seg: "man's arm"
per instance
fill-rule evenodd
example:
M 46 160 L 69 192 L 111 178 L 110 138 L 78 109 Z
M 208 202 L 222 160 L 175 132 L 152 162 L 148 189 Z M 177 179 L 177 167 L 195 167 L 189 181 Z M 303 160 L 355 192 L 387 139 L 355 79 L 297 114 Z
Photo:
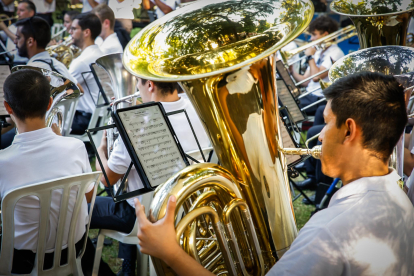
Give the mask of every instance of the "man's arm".
M 144 8 L 144 9 L 148 10 L 154 7 L 155 5 L 154 3 L 149 0 L 142 0 L 142 4 Z
M 160 10 L 165 14 L 167 14 L 174 10 L 171 7 L 159 0 L 155 0 L 155 3 Z
M 300 75 L 299 73 L 292 69 L 294 68 L 291 65 L 290 70 L 290 71 L 293 77 L 296 81 L 296 82 L 300 82 L 310 77 L 310 70 L 306 70 L 306 71 L 304 75 Z M 306 83 L 301 84 L 302 87 L 307 87 L 310 81 L 304 82 Z
M 16 35 L 10 31 L 6 25 L 5 26 L 4 22 L 0 22 L 0 30 L 5 32 L 6 35 L 14 42 L 16 38 Z
M 122 174 L 118 174 L 112 171 L 108 166 L 107 146 L 106 131 L 104 131 L 101 142 L 100 146 L 97 149 L 98 154 L 100 158 L 104 169 L 107 175 L 108 179 L 110 183 L 108 184 L 103 174 L 102 174 L 101 178 L 101 182 L 107 187 L 111 186 L 109 185 L 113 185 L 124 175 Z M 97 157 L 96 162 L 96 170 L 98 171 L 102 171 L 102 169 L 99 162 Z
M 308 63 L 310 70 L 310 76 L 313 76 L 325 70 L 326 70 L 326 68 L 322 66 L 319 67 L 318 68 L 314 59 L 310 59 Z M 311 47 L 307 49 L 306 48 L 305 55 L 308 56 L 314 56 L 316 52 L 316 48 L 315 47 Z M 328 76 L 328 72 L 326 72 L 313 78 L 314 83 L 319 81 L 319 79 L 323 79 Z
M 195 275 L 204 276 L 212 276 L 214 275 L 203 267 L 196 261 L 182 250 L 175 238 L 176 234 L 174 226 L 174 216 L 176 204 L 176 200 L 174 196 L 171 196 L 168 202 L 166 215 L 160 220 L 155 223 L 151 223 L 146 217 L 144 208 L 140 203 L 138 199 L 135 199 L 135 209 L 139 227 L 137 235 L 139 239 L 140 250 L 141 252 L 158 258 L 162 260 L 176 272 L 179 276 L 191 276 Z
M 93 8 L 99 5 L 99 3 L 93 0 L 88 0 L 89 3 L 92 8 Z

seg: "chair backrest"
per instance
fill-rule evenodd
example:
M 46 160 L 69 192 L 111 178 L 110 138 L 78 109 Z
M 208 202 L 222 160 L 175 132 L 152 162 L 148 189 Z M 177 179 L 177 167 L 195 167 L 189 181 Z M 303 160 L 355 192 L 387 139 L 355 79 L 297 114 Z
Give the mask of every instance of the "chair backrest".
M 40 217 L 38 239 L 36 254 L 35 265 L 32 271 L 31 275 L 84 275 L 76 261 L 75 238 L 75 229 L 85 193 L 90 184 L 94 184 L 94 191 L 89 212 L 92 213 L 96 194 L 96 187 L 99 182 L 101 172 L 94 172 L 79 175 L 61 178 L 30 185 L 7 192 L 1 203 L 1 216 L 3 225 L 2 232 L 2 242 L 0 256 L 0 275 L 11 275 L 14 246 L 14 212 L 16 203 L 22 198 L 28 196 L 35 196 L 39 199 L 40 205 Z M 52 196 L 52 191 L 62 189 L 61 203 L 59 213 L 59 220 L 57 228 L 54 256 L 54 266 L 48 270 L 43 270 L 43 266 L 46 247 L 46 241 L 47 229 L 49 221 Z M 77 187 L 78 192 L 74 206 L 69 228 L 69 234 L 67 246 L 68 252 L 67 264 L 60 266 L 60 262 L 64 232 L 69 203 L 69 198 L 72 187 Z M 82 252 L 78 258 L 82 257 L 86 244 L 86 238 L 83 245 Z M 86 228 L 86 235 L 88 234 L 91 215 Z

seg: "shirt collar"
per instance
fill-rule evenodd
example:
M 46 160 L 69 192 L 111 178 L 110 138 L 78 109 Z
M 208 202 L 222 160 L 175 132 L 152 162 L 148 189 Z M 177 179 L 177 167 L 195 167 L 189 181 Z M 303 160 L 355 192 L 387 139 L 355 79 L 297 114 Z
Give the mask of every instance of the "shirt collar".
M 106 38 L 104 41 L 105 41 L 117 38 L 117 35 L 114 31 L 114 33 L 110 35 L 107 37 Z
M 399 189 L 398 182 L 401 178 L 393 168 L 389 168 L 389 172 L 387 175 L 381 176 L 364 177 L 356 180 L 344 186 L 337 191 L 333 196 L 330 202 L 329 207 L 339 203 L 342 199 L 358 194 L 362 194 L 366 193 L 370 191 L 375 191 L 384 192 L 395 187 L 391 185 L 396 185 L 394 186 Z
M 26 132 L 19 134 L 15 136 L 12 144 L 31 143 L 33 142 L 38 143 L 39 140 L 43 140 L 52 138 L 56 136 L 56 135 L 49 126 L 44 128 L 28 132 Z
M 49 54 L 47 51 L 43 51 L 43 52 L 37 54 L 32 57 L 28 62 L 29 63 L 39 59 L 41 60 L 46 59 L 51 59 L 51 58 Z
M 167 113 L 170 112 L 182 109 L 185 109 L 185 101 L 180 96 L 179 100 L 178 100 L 174 102 L 161 102 L 164 108 Z

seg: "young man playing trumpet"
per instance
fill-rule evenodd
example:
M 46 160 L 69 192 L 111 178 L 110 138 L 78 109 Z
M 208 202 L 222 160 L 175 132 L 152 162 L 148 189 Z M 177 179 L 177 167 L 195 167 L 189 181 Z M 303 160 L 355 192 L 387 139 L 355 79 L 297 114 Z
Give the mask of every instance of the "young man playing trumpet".
M 386 76 L 379 73 L 364 72 L 340 79 L 323 92 L 327 100 L 324 116 L 326 124 L 319 137 L 322 144 L 322 171 L 327 175 L 340 178 L 344 185 L 332 198 L 328 207 L 314 215 L 302 229 L 290 248 L 270 270 L 267 275 L 333 275 L 412 275 L 414 268 L 414 208 L 399 184 L 401 178 L 393 169 L 388 167 L 388 160 L 403 131 L 407 121 L 403 87 L 391 76 Z M 161 259 L 180 275 L 213 275 L 182 250 L 176 240 L 174 225 L 175 198 L 170 197 L 165 217 L 156 223 L 152 223 L 148 220 L 140 203 L 136 199 L 136 209 L 139 226 L 138 236 L 142 252 Z

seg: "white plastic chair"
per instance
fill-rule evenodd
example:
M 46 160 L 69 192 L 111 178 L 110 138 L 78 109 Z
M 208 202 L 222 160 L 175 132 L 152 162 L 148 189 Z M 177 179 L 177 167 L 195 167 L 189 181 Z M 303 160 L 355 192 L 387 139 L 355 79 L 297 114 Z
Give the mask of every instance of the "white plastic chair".
M 22 198 L 28 196 L 36 196 L 40 202 L 40 216 L 38 242 L 36 252 L 35 265 L 30 275 L 46 276 L 53 275 L 66 275 L 83 276 L 81 265 L 81 259 L 85 250 L 87 238 L 85 240 L 81 254 L 76 258 L 75 239 L 75 229 L 85 193 L 90 184 L 93 183 L 95 188 L 90 206 L 90 213 L 92 212 L 96 194 L 96 188 L 100 178 L 101 172 L 95 172 L 61 178 L 30 185 L 7 192 L 1 203 L 1 216 L 3 225 L 2 242 L 0 256 L 0 275 L 11 275 L 14 246 L 14 211 L 16 203 Z M 59 212 L 59 221 L 57 229 L 54 257 L 54 264 L 53 268 L 47 270 L 43 270 L 43 266 L 46 247 L 46 237 L 50 214 L 50 207 L 52 191 L 58 189 L 62 190 L 61 204 Z M 71 188 L 77 186 L 78 192 L 72 215 L 68 240 L 68 264 L 60 265 L 63 237 L 68 209 L 69 199 Z M 86 238 L 89 231 L 89 227 L 91 216 L 89 216 L 89 220 L 86 228 Z
M 124 233 L 113 230 L 104 229 L 100 229 L 97 240 L 95 256 L 93 269 L 92 276 L 98 276 L 99 268 L 100 261 L 105 237 L 109 237 L 123 243 L 128 244 L 136 244 L 138 252 L 138 259 L 140 270 L 140 275 L 145 276 L 148 274 L 148 266 L 149 256 L 140 252 L 138 245 L 139 241 L 137 237 L 138 229 L 138 224 L 137 219 L 134 226 L 130 233 Z M 141 205 L 145 206 L 145 210 L 149 210 L 150 205 L 153 197 L 153 192 L 142 195 Z

